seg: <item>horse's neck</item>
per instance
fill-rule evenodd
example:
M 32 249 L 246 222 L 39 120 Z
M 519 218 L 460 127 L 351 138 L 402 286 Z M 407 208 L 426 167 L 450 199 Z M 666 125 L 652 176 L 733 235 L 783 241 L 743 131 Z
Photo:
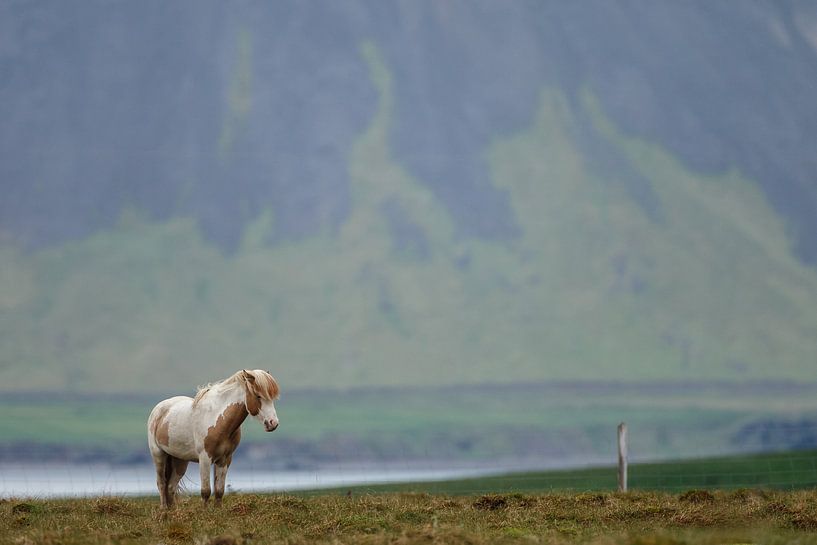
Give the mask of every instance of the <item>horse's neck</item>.
M 208 405 L 211 419 L 221 419 L 225 420 L 224 425 L 234 429 L 240 427 L 248 414 L 245 403 L 246 399 L 244 391 L 240 389 L 231 388 L 233 389 L 211 391 L 209 396 Z

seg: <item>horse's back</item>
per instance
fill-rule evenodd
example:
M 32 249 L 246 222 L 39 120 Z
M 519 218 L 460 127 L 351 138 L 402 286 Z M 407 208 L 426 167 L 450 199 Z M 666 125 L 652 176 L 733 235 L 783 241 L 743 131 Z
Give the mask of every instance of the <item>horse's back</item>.
M 187 396 L 174 396 L 158 403 L 152 410 L 148 419 L 148 425 L 151 430 L 151 423 L 160 421 L 164 418 L 171 412 L 178 412 L 179 409 L 191 408 L 193 399 Z
M 181 404 L 188 404 L 192 405 L 193 398 L 186 396 L 175 396 L 164 400 L 160 402 L 154 407 L 153 412 L 160 408 L 165 407 L 177 406 Z

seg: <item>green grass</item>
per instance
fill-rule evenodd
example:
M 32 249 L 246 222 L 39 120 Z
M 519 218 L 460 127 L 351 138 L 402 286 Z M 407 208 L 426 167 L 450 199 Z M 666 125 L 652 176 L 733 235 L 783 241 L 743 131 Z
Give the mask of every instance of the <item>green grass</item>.
M 797 451 L 793 452 L 735 456 L 629 465 L 629 483 L 630 490 L 675 492 L 692 489 L 734 489 L 757 488 L 790 490 L 795 489 L 812 489 L 817 487 L 817 451 Z M 494 493 L 540 493 L 560 491 L 608 491 L 617 489 L 617 469 L 612 466 L 572 470 L 517 473 L 494 476 L 445 481 L 389 484 L 336 488 L 335 493 L 350 491 L 355 494 L 400 492 L 463 495 Z M 332 492 L 328 490 L 317 490 L 307 494 L 320 494 Z
M 145 442 L 147 416 L 152 407 L 142 402 L 113 402 L 106 400 L 89 399 L 82 401 L 62 401 L 58 403 L 50 403 L 41 401 L 19 402 L 0 402 L 0 436 L 3 442 L 28 441 L 47 443 L 100 445 L 123 441 L 129 446 L 136 442 Z
M 677 495 L 664 493 L 496 494 L 477 496 L 455 496 L 422 494 L 324 495 L 314 497 L 241 495 L 227 495 L 223 509 L 202 509 L 199 498 L 187 498 L 171 513 L 160 513 L 156 499 L 99 498 L 86 500 L 0 501 L 0 544 L 151 544 L 159 542 L 173 544 L 239 545 L 262 543 L 348 543 L 381 544 L 448 543 L 455 544 L 516 543 L 544 542 L 558 544 L 587 543 L 609 544 L 752 543 L 817 543 L 817 495 L 814 491 L 784 492 L 741 490 L 727 493 L 699 491 Z

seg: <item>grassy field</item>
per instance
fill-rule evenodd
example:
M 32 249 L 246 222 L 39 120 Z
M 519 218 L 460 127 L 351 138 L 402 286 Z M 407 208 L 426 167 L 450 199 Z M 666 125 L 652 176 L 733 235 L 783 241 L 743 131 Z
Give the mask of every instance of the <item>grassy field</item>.
M 694 488 L 734 490 L 760 487 L 779 490 L 808 489 L 817 487 L 817 452 L 813 451 L 791 452 L 736 456 L 642 464 L 630 464 L 628 484 L 632 490 L 678 492 Z M 425 493 L 455 495 L 495 493 L 548 493 L 564 491 L 583 492 L 611 491 L 617 489 L 617 473 L 615 467 L 595 467 L 583 469 L 521 473 L 456 480 L 359 486 L 306 492 L 312 494 L 351 492 L 355 494 L 410 493 Z
M 631 466 L 631 492 L 624 494 L 610 492 L 615 486 L 615 470 L 610 468 L 519 474 L 442 482 L 356 487 L 283 495 L 227 494 L 223 509 L 204 509 L 195 492 L 183 497 L 176 511 L 160 513 L 157 498 L 102 498 L 65 500 L 0 499 L 0 545 L 146 543 L 234 545 L 256 543 L 534 543 L 621 543 L 656 544 L 701 543 L 817 543 L 817 452 L 810 451 Z
M 198 498 L 185 498 L 174 512 L 161 514 L 155 499 L 102 498 L 81 500 L 27 501 L 0 501 L 0 544 L 183 544 L 188 543 L 218 545 L 274 543 L 470 543 L 630 543 L 645 544 L 713 543 L 817 543 L 817 491 L 773 492 L 744 489 L 730 492 L 689 491 L 679 494 L 640 492 L 624 494 L 602 493 L 529 495 L 521 494 L 458 496 L 418 494 L 287 496 L 234 495 L 226 497 L 223 509 L 203 509 Z

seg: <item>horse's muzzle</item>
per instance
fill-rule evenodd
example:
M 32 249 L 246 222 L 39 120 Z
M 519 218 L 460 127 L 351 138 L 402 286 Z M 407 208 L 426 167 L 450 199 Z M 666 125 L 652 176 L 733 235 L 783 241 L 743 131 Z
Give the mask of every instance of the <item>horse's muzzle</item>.
M 264 424 L 265 429 L 267 432 L 271 432 L 278 428 L 278 422 L 265 421 Z

